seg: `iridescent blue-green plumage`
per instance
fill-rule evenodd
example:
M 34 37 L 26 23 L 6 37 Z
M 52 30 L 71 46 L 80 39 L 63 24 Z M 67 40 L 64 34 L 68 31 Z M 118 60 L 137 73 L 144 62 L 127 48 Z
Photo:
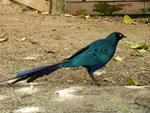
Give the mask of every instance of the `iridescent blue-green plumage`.
M 10 79 L 16 79 L 16 78 L 18 79 L 11 84 L 13 84 L 23 80 L 28 79 L 27 82 L 31 82 L 36 79 L 45 75 L 47 75 L 51 73 L 60 68 L 64 68 L 73 67 L 83 66 L 83 67 L 87 68 L 89 74 L 93 80 L 94 82 L 94 84 L 99 85 L 99 83 L 98 83 L 93 75 L 93 72 L 99 69 L 104 66 L 110 61 L 114 54 L 115 53 L 118 42 L 120 40 L 125 37 L 127 37 L 118 32 L 113 32 L 115 33 L 111 33 L 109 36 L 104 39 L 102 39 L 95 41 L 89 45 L 84 48 L 81 49 L 74 54 L 69 58 L 64 60 L 63 62 L 53 65 L 36 68 L 18 73 L 16 77 Z M 5 81 L 7 81 L 6 79 Z

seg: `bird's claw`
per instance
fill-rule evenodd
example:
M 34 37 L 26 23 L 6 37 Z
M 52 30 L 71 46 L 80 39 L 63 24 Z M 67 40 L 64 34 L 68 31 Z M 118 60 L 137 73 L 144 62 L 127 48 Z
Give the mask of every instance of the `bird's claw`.
M 96 80 L 95 82 L 90 84 L 95 85 L 100 86 L 100 85 Z

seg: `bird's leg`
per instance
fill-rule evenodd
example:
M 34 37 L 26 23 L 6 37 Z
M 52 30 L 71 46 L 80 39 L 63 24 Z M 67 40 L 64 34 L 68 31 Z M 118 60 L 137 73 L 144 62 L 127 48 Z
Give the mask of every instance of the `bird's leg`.
M 93 72 L 89 72 L 89 74 L 91 77 L 94 83 L 92 83 L 92 85 L 96 85 L 100 86 L 100 85 L 95 78 L 93 74 Z

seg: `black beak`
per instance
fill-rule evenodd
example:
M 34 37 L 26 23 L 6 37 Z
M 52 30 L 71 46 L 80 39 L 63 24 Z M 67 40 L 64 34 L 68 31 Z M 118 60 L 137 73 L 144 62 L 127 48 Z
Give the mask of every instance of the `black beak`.
M 127 38 L 128 37 L 124 35 L 123 38 Z

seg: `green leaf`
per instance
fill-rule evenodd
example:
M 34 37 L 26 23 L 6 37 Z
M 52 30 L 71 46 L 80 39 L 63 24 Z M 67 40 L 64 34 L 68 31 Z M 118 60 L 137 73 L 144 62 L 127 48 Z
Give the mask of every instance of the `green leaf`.
M 8 39 L 8 37 L 4 37 L 6 38 L 0 38 L 0 42 L 5 41 L 9 40 Z
M 82 18 L 87 19 L 91 16 L 89 15 L 81 15 Z
M 149 52 L 147 50 L 143 49 L 135 49 L 135 52 L 132 54 L 138 56 L 142 54 L 142 53 Z
M 131 47 L 132 48 L 137 48 L 138 47 L 140 42 L 132 42 Z
M 138 49 L 136 50 L 140 53 L 144 53 L 148 51 L 144 49 L 143 49 Z
M 40 14 L 48 15 L 50 13 L 48 12 L 43 12 Z
M 123 41 L 127 44 L 132 44 L 134 42 Z
M 129 85 L 133 85 L 137 86 L 141 84 L 131 78 L 129 78 L 128 80 L 127 78 L 127 83 L 125 84 Z
M 133 23 L 134 21 L 135 20 L 131 19 L 131 17 L 127 15 L 125 15 L 123 19 L 123 22 L 126 23 Z
M 141 45 L 138 44 L 141 42 L 134 42 L 136 41 L 132 42 L 128 42 L 126 41 L 124 42 L 131 45 L 131 48 L 136 48 Z
M 131 55 L 137 56 L 141 55 L 140 52 L 138 52 L 135 48 L 135 52 Z
M 130 112 L 131 110 L 127 108 L 120 107 L 118 111 L 125 112 Z
M 70 17 L 76 17 L 70 14 L 63 14 L 63 16 Z
M 24 37 L 19 41 L 25 41 L 26 39 L 26 37 Z
M 122 61 L 122 58 L 118 56 L 116 57 L 111 58 L 116 61 Z
M 54 39 L 59 40 L 66 40 L 66 39 L 59 36 L 55 36 L 57 37 L 54 37 Z
M 132 42 L 128 42 L 126 41 L 124 42 L 131 45 L 131 49 L 132 48 L 136 51 L 132 54 L 137 56 L 141 55 L 141 53 L 149 52 L 148 51 L 148 46 L 144 43 L 145 44 L 140 44 L 140 42 L 134 42 L 136 41 Z
M 40 13 L 38 12 L 40 11 L 37 10 L 33 11 L 33 13 Z
M 60 71 L 65 72 L 68 70 L 64 69 Z
M 136 48 L 139 49 L 143 49 L 148 50 L 148 47 L 145 43 L 140 45 Z
M 31 84 L 30 87 L 31 91 L 32 90 L 34 89 L 34 85 Z
M 13 68 L 18 68 L 20 66 L 16 65 L 12 65 Z
M 147 50 L 148 48 L 148 46 L 144 43 L 145 44 L 140 44 L 140 42 L 134 42 L 136 41 L 132 42 L 125 41 L 125 43 L 132 45 L 131 46 L 131 48 L 142 49 L 143 49 Z

